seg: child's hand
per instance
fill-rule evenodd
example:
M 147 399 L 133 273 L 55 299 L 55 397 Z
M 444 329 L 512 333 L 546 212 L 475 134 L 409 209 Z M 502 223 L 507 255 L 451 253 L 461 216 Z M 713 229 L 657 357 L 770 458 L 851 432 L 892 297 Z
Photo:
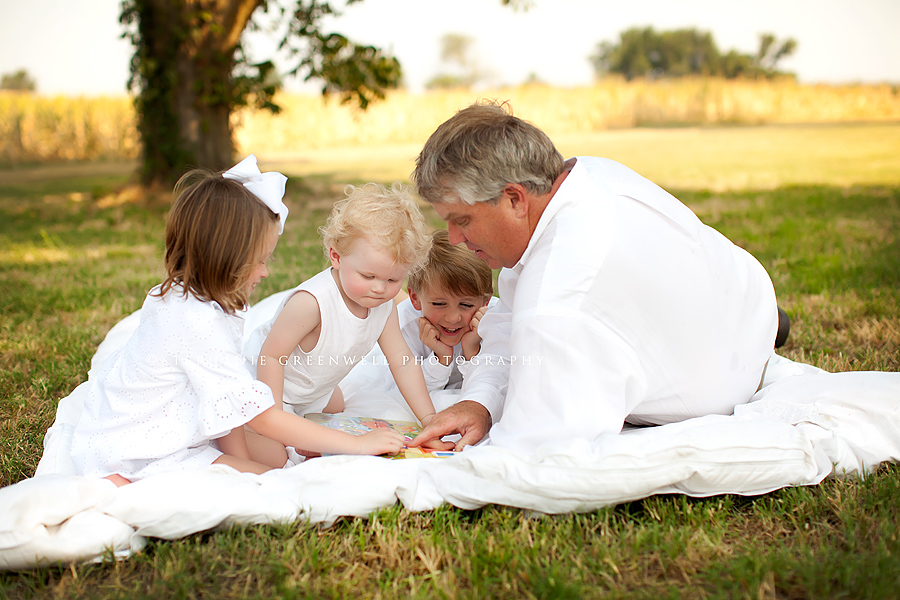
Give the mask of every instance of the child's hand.
M 433 420 L 435 416 L 435 412 L 425 416 L 421 419 L 420 420 L 422 427 L 427 426 L 429 422 Z
M 429 321 L 423 317 L 418 317 L 419 333 L 419 338 L 428 348 L 432 350 L 445 366 L 449 365 L 453 355 L 453 351 L 452 347 L 446 344 L 439 339 L 439 330 Z
M 357 438 L 359 443 L 356 454 L 374 455 L 387 454 L 396 454 L 401 450 L 405 443 L 405 438 L 398 432 L 392 429 L 379 427 Z
M 482 339 L 478 333 L 478 325 L 489 307 L 484 305 L 476 311 L 469 324 L 469 331 L 466 332 L 461 339 L 461 345 L 464 356 L 466 360 L 470 360 L 480 352 L 481 343 Z

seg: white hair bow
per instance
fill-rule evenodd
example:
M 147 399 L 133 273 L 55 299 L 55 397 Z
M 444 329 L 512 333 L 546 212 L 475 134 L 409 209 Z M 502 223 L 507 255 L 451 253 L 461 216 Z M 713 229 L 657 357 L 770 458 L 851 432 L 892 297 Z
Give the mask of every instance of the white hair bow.
M 279 236 L 283 233 L 285 222 L 289 211 L 283 200 L 287 177 L 278 172 L 260 172 L 255 155 L 250 154 L 236 165 L 223 173 L 223 177 L 241 182 L 247 189 L 257 197 L 271 210 L 279 216 Z

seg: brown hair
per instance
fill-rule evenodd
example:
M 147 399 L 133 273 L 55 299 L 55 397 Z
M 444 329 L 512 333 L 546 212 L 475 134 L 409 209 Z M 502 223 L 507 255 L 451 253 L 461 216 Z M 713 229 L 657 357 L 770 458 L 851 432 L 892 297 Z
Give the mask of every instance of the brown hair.
M 389 252 L 397 264 L 410 265 L 410 274 L 420 269 L 426 260 L 431 241 L 427 233 L 425 221 L 409 187 L 396 183 L 389 188 L 373 182 L 360 186 L 349 185 L 345 189 L 346 197 L 336 202 L 325 226 L 320 228 L 326 257 L 331 247 L 341 255 L 349 252 L 354 242 L 362 238 Z
M 476 257 L 475 253 L 461 245 L 454 246 L 450 243 L 448 230 L 442 229 L 434 232 L 432 236 L 432 245 L 428 255 L 428 261 L 424 268 L 409 276 L 407 289 L 420 293 L 429 290 L 439 289 L 452 294 L 488 298 L 493 294 L 493 274 L 487 263 Z
M 245 283 L 260 255 L 264 250 L 265 236 L 280 218 L 240 182 L 224 178 L 221 174 L 198 169 L 182 175 L 175 187 L 175 199 L 167 219 L 165 265 L 167 275 L 156 294 L 162 296 L 179 284 L 184 295 L 190 294 L 202 301 L 216 301 L 229 315 L 247 306 L 248 300 Z
M 518 183 L 534 194 L 542 195 L 550 191 L 555 180 L 565 169 L 564 159 L 544 132 L 534 125 L 512 115 L 508 104 L 490 100 L 483 100 L 460 111 L 437 128 L 426 142 L 416 161 L 416 167 L 411 176 L 422 199 L 429 203 L 452 202 L 460 201 L 471 205 L 477 202 L 496 202 L 507 183 Z

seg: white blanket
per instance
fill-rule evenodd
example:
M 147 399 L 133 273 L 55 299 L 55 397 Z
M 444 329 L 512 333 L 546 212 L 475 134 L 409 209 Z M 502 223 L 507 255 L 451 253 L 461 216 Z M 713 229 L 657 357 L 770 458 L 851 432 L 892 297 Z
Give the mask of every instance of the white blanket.
M 667 492 L 701 496 L 730 493 L 752 496 L 788 486 L 817 484 L 830 474 L 866 473 L 880 463 L 900 459 L 900 373 L 861 372 L 832 374 L 773 355 L 762 390 L 731 416 L 708 416 L 666 426 L 629 430 L 621 434 L 605 436 L 595 442 L 550 442 L 526 456 L 487 445 L 471 447 L 453 458 L 408 460 L 342 456 L 319 458 L 257 477 L 215 465 L 200 472 L 161 474 L 118 489 L 109 481 L 75 476 L 68 454 L 73 427 L 81 410 L 87 383 L 59 402 L 56 421 L 45 436 L 45 451 L 34 478 L 0 489 L 0 569 L 19 569 L 57 562 L 96 560 L 110 550 L 122 557 L 141 548 L 148 537 L 172 539 L 237 523 L 259 523 L 300 519 L 328 525 L 341 516 L 363 516 L 399 501 L 410 510 L 430 510 L 445 502 L 468 510 L 494 503 L 549 513 L 584 511 Z M 359 366 L 348 382 L 348 405 L 355 413 L 403 419 L 405 409 L 391 394 L 372 391 L 370 384 L 380 375 Z M 140 320 L 137 312 L 113 327 L 92 360 L 92 369 L 125 342 Z M 246 332 L 270 316 L 281 298 L 277 293 L 249 310 Z

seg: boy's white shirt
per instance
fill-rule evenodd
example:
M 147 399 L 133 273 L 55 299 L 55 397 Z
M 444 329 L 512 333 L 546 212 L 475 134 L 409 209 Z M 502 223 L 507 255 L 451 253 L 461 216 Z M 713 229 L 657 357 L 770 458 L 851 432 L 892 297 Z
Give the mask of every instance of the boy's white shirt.
M 498 357 L 490 362 L 498 368 L 475 368 L 481 360 L 486 362 L 488 355 L 482 351 L 471 361 L 465 361 L 460 344 L 454 346 L 452 359 L 449 365 L 444 365 L 438 360 L 433 351 L 420 340 L 418 319 L 423 316 L 422 311 L 414 308 L 408 297 L 397 306 L 401 331 L 414 357 L 420 360 L 429 393 L 441 389 L 462 389 L 461 400 L 474 400 L 488 407 L 501 407 L 506 389 L 507 369 L 499 358 L 503 352 L 502 348 L 493 351 Z M 499 302 L 498 298 L 492 296 L 485 318 L 493 312 L 494 308 Z

